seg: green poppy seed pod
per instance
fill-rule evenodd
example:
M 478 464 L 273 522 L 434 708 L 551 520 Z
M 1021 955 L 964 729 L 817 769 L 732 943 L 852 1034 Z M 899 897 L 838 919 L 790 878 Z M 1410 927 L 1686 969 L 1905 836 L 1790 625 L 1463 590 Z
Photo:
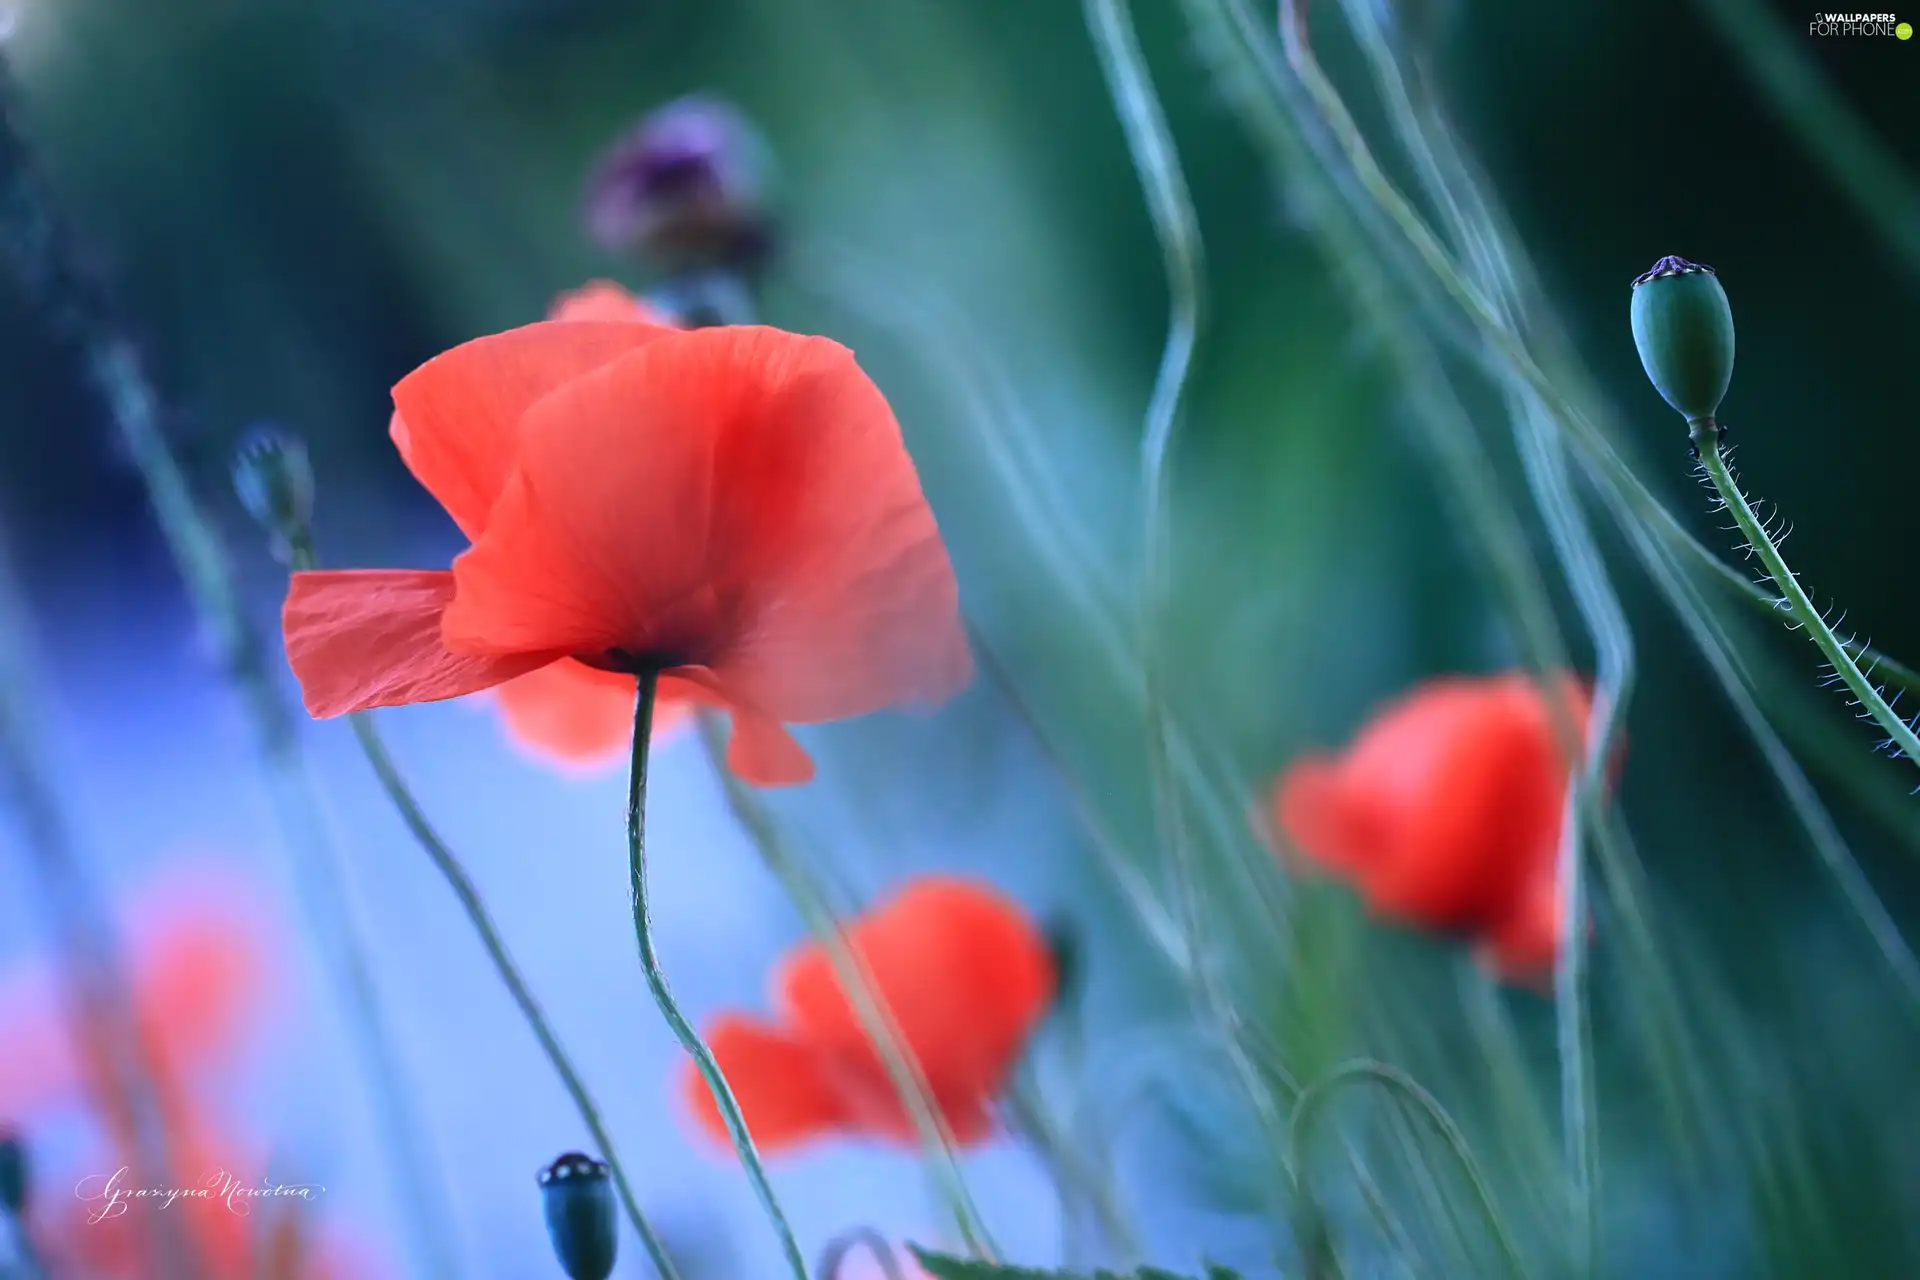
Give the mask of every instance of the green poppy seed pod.
M 608 1165 L 576 1151 L 561 1156 L 538 1174 L 546 1224 L 557 1258 L 569 1280 L 605 1280 L 612 1272 L 616 1255 L 616 1208 Z
M 23 1214 L 28 1194 L 28 1163 L 25 1145 L 18 1135 L 10 1132 L 0 1132 L 0 1211 L 19 1219 Z
M 1711 423 L 1730 384 L 1735 357 L 1735 330 L 1728 298 L 1712 268 L 1669 255 L 1632 283 L 1631 322 L 1640 358 L 1651 381 L 1669 405 L 1693 424 Z
M 310 526 L 314 499 L 314 480 L 306 447 L 300 438 L 272 424 L 259 424 L 247 431 L 236 448 L 232 469 L 235 491 L 244 509 L 274 537 L 276 552 L 284 557 L 284 548 L 303 538 Z

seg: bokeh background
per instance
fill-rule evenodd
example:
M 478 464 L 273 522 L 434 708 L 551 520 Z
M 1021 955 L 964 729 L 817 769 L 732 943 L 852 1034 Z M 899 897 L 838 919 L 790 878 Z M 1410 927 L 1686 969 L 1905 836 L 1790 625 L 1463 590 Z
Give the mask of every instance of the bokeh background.
M 442 565 L 460 540 L 389 447 L 387 387 L 454 342 L 539 318 L 555 293 L 596 277 L 648 282 L 582 234 L 580 196 L 599 151 L 644 111 L 691 91 L 724 95 L 762 125 L 777 157 L 786 251 L 768 275 L 769 321 L 847 341 L 896 403 L 979 625 L 1021 700 L 986 680 L 935 718 L 889 715 L 810 732 L 821 780 L 776 802 L 832 874 L 871 896 L 928 867 L 975 871 L 1084 934 L 1089 1065 L 1061 1096 L 1104 1121 L 1130 1204 L 1158 1258 L 1264 1264 L 1272 1233 L 1250 1211 L 1259 1163 L 1222 1140 L 1179 990 L 1118 903 L 1056 767 L 1062 754 L 1118 830 L 1150 832 L 1137 712 L 1119 704 L 1057 572 L 1024 534 L 980 417 L 1051 477 L 1038 502 L 1070 511 L 1073 579 L 1124 601 L 1138 570 L 1137 439 L 1167 320 L 1159 253 L 1078 6 L 1039 0 L 333 0 L 18 0 L 7 52 L 24 91 L 21 121 L 163 389 L 167 433 L 227 530 L 252 609 L 270 624 L 281 575 L 227 492 L 227 454 L 243 428 L 271 419 L 311 444 L 323 554 L 337 564 Z M 1748 481 L 1792 517 L 1794 565 L 1891 654 L 1920 656 L 1920 610 L 1907 582 L 1920 302 L 1920 202 L 1861 211 L 1822 152 L 1820 103 L 1767 92 L 1741 39 L 1763 20 L 1900 167 L 1920 167 L 1920 42 L 1807 39 L 1799 9 L 1702 2 L 1407 2 L 1397 6 L 1534 259 L 1561 325 L 1616 407 L 1643 477 L 1710 546 L 1734 553 L 1692 480 L 1683 430 L 1643 380 L 1627 328 L 1628 281 L 1667 252 L 1718 267 L 1740 323 L 1740 365 L 1725 409 Z M 1326 213 L 1263 166 L 1178 5 L 1136 6 L 1207 237 L 1212 305 L 1176 459 L 1172 693 L 1188 723 L 1203 725 L 1248 801 L 1295 752 L 1344 740 L 1372 707 L 1426 674 L 1511 666 L 1519 655 L 1375 327 L 1349 300 L 1308 226 Z M 344 1035 L 305 937 L 240 705 L 214 668 L 143 494 L 69 342 L 14 288 L 0 290 L 0 512 L 28 595 L 49 759 L 82 843 L 129 920 L 180 863 L 254 896 L 277 971 L 245 1051 L 221 1066 L 223 1096 L 290 1177 L 325 1184 L 325 1219 L 401 1269 L 404 1239 Z M 1638 1121 L 1647 1091 L 1608 1017 L 1634 995 L 1595 977 L 1613 1261 L 1629 1275 L 1906 1274 L 1920 1175 L 1899 1138 L 1920 1128 L 1917 1029 L 1680 627 L 1625 556 L 1613 557 L 1644 663 L 1618 801 L 1690 968 L 1715 991 L 1714 1070 L 1747 1070 L 1726 1088 L 1805 1140 L 1808 1213 L 1832 1244 L 1823 1264 L 1780 1262 L 1744 1190 L 1674 1208 L 1666 1182 L 1679 1157 Z M 708 1276 L 774 1275 L 778 1256 L 735 1168 L 695 1142 L 671 1090 L 679 1058 L 632 961 L 621 851 L 621 776 L 564 777 L 515 753 L 484 706 L 453 704 L 391 713 L 386 730 L 424 802 L 465 857 L 607 1110 L 651 1209 Z M 440 883 L 381 798 L 343 725 L 306 732 L 456 1190 L 473 1275 L 547 1275 L 533 1171 L 585 1137 Z M 693 1011 L 758 1005 L 767 967 L 804 929 L 730 821 L 695 743 L 660 752 L 652 822 L 662 955 Z M 1909 764 L 1878 760 L 1838 694 L 1818 696 L 1811 648 L 1761 625 L 1747 639 L 1790 684 L 1807 760 L 1875 886 L 1904 923 L 1920 904 Z M 845 1145 L 779 1165 L 775 1176 L 809 1248 L 856 1224 L 929 1241 L 942 1233 L 910 1154 Z M 1040 1165 L 1010 1144 L 968 1158 L 971 1181 L 1010 1254 L 1050 1262 L 1060 1235 Z M 20 859 L 0 856 L 0 966 L 30 966 L 44 941 Z M 1551 1007 L 1537 995 L 1502 995 L 1530 1055 L 1551 1064 Z M 58 1170 L 88 1159 L 85 1126 L 55 1117 L 38 1136 Z M 1362 82 L 1351 43 L 1330 33 L 1322 54 L 1343 86 Z M 955 361 L 993 375 L 984 411 L 951 375 Z M 1451 965 L 1443 944 L 1387 938 L 1415 964 Z M 1429 1087 L 1470 1107 L 1472 1062 Z

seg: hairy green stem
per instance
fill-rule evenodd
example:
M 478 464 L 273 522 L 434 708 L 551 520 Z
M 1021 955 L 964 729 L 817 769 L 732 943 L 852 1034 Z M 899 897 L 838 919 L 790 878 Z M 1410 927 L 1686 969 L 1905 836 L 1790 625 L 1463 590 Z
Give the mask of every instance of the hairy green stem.
M 655 951 L 646 876 L 645 821 L 649 751 L 659 677 L 657 668 L 638 671 L 627 816 L 630 884 L 636 940 L 643 973 L 660 1012 L 705 1079 L 728 1130 L 741 1163 L 778 1238 L 796 1280 L 809 1280 L 806 1260 L 767 1175 L 736 1098 L 712 1052 L 679 1007 L 669 987 Z
M 1920 768 L 1920 739 L 1912 727 L 1891 709 L 1867 673 L 1863 672 L 1816 608 L 1733 477 L 1720 446 L 1721 428 L 1710 419 L 1690 426 L 1703 468 L 1720 500 L 1732 514 L 1740 531 L 1780 593 L 1786 610 L 1807 633 L 1851 691 L 1860 706 L 1879 724 L 1899 751 Z
M 920 1063 L 907 1048 L 903 1033 L 865 961 L 850 944 L 828 898 L 797 851 L 791 848 L 762 799 L 725 764 L 726 730 L 721 714 L 703 707 L 698 716 L 699 734 L 731 811 L 824 949 L 839 985 L 847 995 L 863 1031 L 877 1051 L 890 1082 L 916 1132 L 925 1159 L 968 1251 L 976 1258 L 992 1262 L 998 1254 L 956 1159 L 956 1142 L 934 1099 Z

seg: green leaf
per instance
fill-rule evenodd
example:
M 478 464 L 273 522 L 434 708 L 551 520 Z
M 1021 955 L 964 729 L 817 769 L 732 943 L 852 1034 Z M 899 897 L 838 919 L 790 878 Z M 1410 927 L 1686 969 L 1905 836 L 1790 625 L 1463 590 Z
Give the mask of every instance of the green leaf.
M 1089 1277 L 1066 1272 L 1038 1270 L 955 1258 L 925 1251 L 909 1244 L 910 1251 L 933 1280 L 1184 1280 L 1174 1273 L 1152 1268 L 1144 1268 L 1127 1276 L 1104 1270 L 1098 1271 Z M 1224 1267 L 1209 1264 L 1205 1280 L 1242 1280 L 1238 1273 Z

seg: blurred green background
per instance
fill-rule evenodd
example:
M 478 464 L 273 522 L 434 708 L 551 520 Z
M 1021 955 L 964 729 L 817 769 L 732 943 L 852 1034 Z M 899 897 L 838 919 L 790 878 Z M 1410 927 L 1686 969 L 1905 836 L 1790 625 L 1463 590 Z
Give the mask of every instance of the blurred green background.
M 453 534 L 388 446 L 386 388 L 419 361 L 465 338 L 539 318 L 554 293 L 600 275 L 648 283 L 580 232 L 579 196 L 597 153 L 643 111 L 694 90 L 724 94 L 763 125 L 777 155 L 790 254 L 770 274 L 770 321 L 847 340 L 898 406 L 977 623 L 1118 830 L 1149 832 L 1140 737 L 1055 576 L 1021 530 L 976 418 L 942 362 L 996 370 L 998 430 L 1045 461 L 1081 532 L 1073 574 L 1124 602 L 1138 568 L 1136 442 L 1167 319 L 1160 256 L 1078 7 L 1060 0 L 168 0 L 22 0 L 11 50 L 42 159 L 148 348 L 181 453 L 240 537 L 223 478 L 227 446 L 249 423 L 271 418 L 307 436 L 321 481 L 320 537 L 336 563 L 381 564 Z M 1715 265 L 1740 323 L 1740 364 L 1724 412 L 1748 480 L 1793 520 L 1792 562 L 1887 652 L 1920 657 L 1920 613 L 1901 548 L 1920 531 L 1911 497 L 1920 272 L 1843 193 L 1701 6 L 1668 0 L 1407 2 L 1397 8 L 1432 51 L 1449 102 L 1534 257 L 1560 320 L 1626 422 L 1647 480 L 1710 546 L 1733 553 L 1692 480 L 1683 431 L 1643 380 L 1627 330 L 1628 281 L 1669 252 Z M 1314 212 L 1268 174 L 1173 3 L 1147 0 L 1136 15 L 1201 212 L 1212 296 L 1192 404 L 1176 451 L 1175 595 L 1167 642 L 1180 713 L 1217 747 L 1246 800 L 1300 748 L 1343 742 L 1370 708 L 1425 674 L 1509 666 L 1518 656 L 1374 327 L 1350 305 L 1306 227 Z M 1920 1134 L 1920 1036 L 1682 632 L 1626 556 L 1614 556 L 1644 662 L 1620 801 L 1661 904 L 1728 1021 L 1712 1025 L 1715 1072 L 1742 1064 L 1805 1125 L 1828 1205 L 1889 1205 L 1885 1231 L 1829 1222 L 1837 1252 L 1792 1274 L 1902 1275 L 1920 1190 L 1898 1136 Z M 15 293 L 0 293 L 0 503 L 38 591 L 172 591 L 137 477 L 119 456 L 70 352 Z M 1647 1090 L 1620 1042 L 1604 932 L 1595 986 L 1608 1151 L 1625 1165 L 1616 1206 L 1644 1275 L 1752 1275 L 1717 1217 L 1654 1213 L 1669 1153 L 1632 1133 Z M 1904 922 L 1920 904 L 1910 766 L 1868 758 L 1872 738 L 1834 693 L 1814 701 L 1841 748 L 1809 759 L 1875 885 Z M 1771 21 L 1909 170 L 1920 169 L 1920 42 L 1808 40 L 1799 9 L 1715 5 Z M 1102 994 L 1113 1025 L 1149 1025 L 1177 1003 L 1175 989 L 1115 922 Z M 1117 914 L 1085 849 L 980 850 L 980 866 L 1043 879 L 1095 918 Z M 890 756 L 886 732 L 832 731 L 849 789 Z M 1809 692 L 1820 673 L 1799 637 L 1748 629 Z M 1330 33 L 1321 52 L 1343 87 L 1365 96 L 1352 46 Z M 1550 1049 L 1546 1002 L 1516 999 L 1527 1041 Z M 267 611 L 274 583 L 265 557 L 241 557 Z M 1473 1067 L 1434 1091 L 1470 1108 Z M 980 734 L 1019 734 L 1003 708 Z

